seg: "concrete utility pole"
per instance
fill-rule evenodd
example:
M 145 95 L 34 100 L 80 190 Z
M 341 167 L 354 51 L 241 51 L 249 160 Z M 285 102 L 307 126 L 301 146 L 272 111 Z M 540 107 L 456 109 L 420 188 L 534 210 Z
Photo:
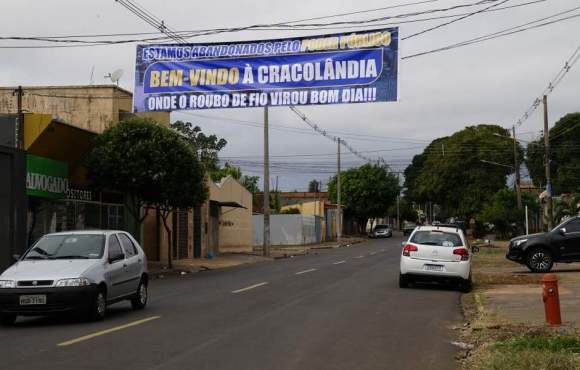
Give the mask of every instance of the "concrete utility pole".
M 267 105 L 264 109 L 264 168 L 263 191 L 264 197 L 263 201 L 264 213 L 263 222 L 264 220 L 263 235 L 263 250 L 262 252 L 263 256 L 270 256 L 270 204 L 269 177 L 270 179 L 269 170 L 269 129 L 268 125 L 269 121 Z
M 396 230 L 400 230 L 400 195 L 397 195 L 397 220 L 396 218 L 397 226 Z
M 522 202 L 520 186 L 520 173 L 518 156 L 517 145 L 515 126 L 515 124 L 512 128 L 513 137 L 514 159 L 515 182 L 515 187 L 517 198 L 517 203 L 518 209 L 522 210 Z
M 543 96 L 544 118 L 544 132 L 545 154 L 545 168 L 546 186 L 546 190 L 548 194 L 546 205 L 547 211 L 547 222 L 548 230 L 551 230 L 553 227 L 553 211 L 552 190 L 550 168 L 550 147 L 549 136 L 548 117 L 548 113 L 547 96 L 545 95 Z
M 341 140 L 342 139 L 338 138 L 337 143 L 337 200 L 337 242 L 340 243 L 342 236 L 342 222 L 341 189 Z
M 18 87 L 13 93 L 17 98 L 17 110 L 15 140 L 15 147 L 20 149 L 24 149 L 24 115 L 22 107 L 22 103 L 23 91 L 22 86 L 18 86 Z

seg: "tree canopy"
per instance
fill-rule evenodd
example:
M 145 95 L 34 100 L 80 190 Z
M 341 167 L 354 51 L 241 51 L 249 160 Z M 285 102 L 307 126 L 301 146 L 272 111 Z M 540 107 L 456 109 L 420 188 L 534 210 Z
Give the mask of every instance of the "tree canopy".
M 344 211 L 345 215 L 350 216 L 356 219 L 359 225 L 365 226 L 369 218 L 385 217 L 389 208 L 395 201 L 400 189 L 398 177 L 394 174 L 389 172 L 385 167 L 373 164 L 366 164 L 360 167 L 352 168 L 341 172 L 341 202 L 344 207 Z M 328 186 L 330 199 L 335 202 L 337 198 L 336 175 L 330 181 Z
M 571 113 L 564 116 L 559 120 L 555 124 L 549 131 L 550 137 L 550 149 L 552 188 L 554 194 L 571 193 L 580 193 L 580 113 Z M 545 175 L 544 158 L 545 154 L 544 137 L 530 143 L 527 148 L 527 157 L 526 164 L 533 181 L 538 186 L 545 186 Z
M 207 135 L 202 132 L 200 126 L 195 126 L 189 122 L 177 121 L 172 124 L 172 128 L 181 134 L 195 150 L 197 152 L 199 159 L 208 173 L 212 173 L 220 169 L 219 164 L 218 153 L 227 145 L 227 141 L 223 138 L 219 138 L 215 135 Z
M 515 191 L 505 188 L 495 193 L 490 200 L 484 205 L 481 213 L 478 217 L 478 221 L 483 222 L 487 222 L 494 225 L 494 230 L 499 237 L 506 238 L 521 234 L 525 229 L 525 211 L 523 207 L 528 206 L 529 213 L 534 214 L 539 211 L 539 201 L 537 197 L 529 193 L 522 193 L 522 209 L 518 209 L 517 204 L 517 199 Z
M 320 192 L 321 190 L 321 182 L 317 180 L 314 179 L 310 181 L 308 185 L 308 192 Z
M 513 142 L 509 137 L 510 131 L 497 125 L 478 125 L 468 127 L 450 136 L 434 140 L 424 151 L 421 155 L 415 157 L 412 164 L 405 171 L 406 177 L 407 195 L 411 201 L 421 202 L 428 200 L 436 203 L 441 206 L 442 214 L 447 216 L 464 217 L 470 217 L 479 213 L 486 202 L 499 190 L 505 187 L 507 174 L 513 173 Z M 523 149 L 518 145 L 517 149 L 522 159 Z
M 196 154 L 182 136 L 151 120 L 136 117 L 121 122 L 108 128 L 96 138 L 95 145 L 87 159 L 87 166 L 89 170 L 89 176 L 98 187 L 124 192 L 130 200 L 128 209 L 135 219 L 142 221 L 140 210 L 146 204 L 167 211 L 179 208 L 190 208 L 201 204 L 208 197 L 204 179 L 204 169 Z

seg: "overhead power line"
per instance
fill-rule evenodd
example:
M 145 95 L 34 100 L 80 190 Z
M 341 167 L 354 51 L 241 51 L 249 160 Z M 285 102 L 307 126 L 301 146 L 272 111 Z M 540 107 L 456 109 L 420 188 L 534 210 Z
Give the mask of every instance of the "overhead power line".
M 456 18 L 452 20 L 423 30 L 402 38 L 402 40 L 406 40 L 426 33 L 446 26 L 465 19 L 472 16 L 488 11 L 491 9 L 510 1 L 511 0 L 503 0 L 502 2 L 496 3 L 490 6 L 480 10 L 473 12 L 467 14 Z M 482 1 L 481 3 L 486 3 Z
M 542 97 L 545 95 L 549 95 L 560 83 L 566 75 L 578 61 L 580 58 L 580 46 L 578 46 L 570 57 L 566 61 L 563 67 L 559 71 L 554 78 L 550 81 L 548 85 L 542 92 L 539 97 L 534 100 L 532 104 L 518 120 L 515 127 L 519 127 L 526 121 L 542 102 Z
M 363 154 L 359 151 L 355 149 L 349 144 L 344 140 L 336 136 L 330 134 L 325 130 L 320 127 L 309 119 L 305 114 L 301 112 L 294 106 L 289 106 L 290 109 L 298 116 L 308 125 L 314 130 L 321 135 L 335 142 L 338 142 L 354 155 L 368 162 L 376 161 L 371 158 Z M 382 157 L 379 157 L 377 162 L 384 165 L 388 168 L 389 167 Z
M 403 19 L 428 14 L 448 12 L 457 9 L 478 6 L 487 3 L 493 3 L 501 0 L 483 0 L 473 3 L 456 5 L 443 8 L 439 8 L 361 20 L 338 21 L 323 23 L 297 23 L 316 19 L 320 19 L 351 15 L 348 13 L 338 14 L 308 19 L 282 22 L 270 24 L 257 24 L 248 26 L 229 28 L 219 28 L 189 32 L 181 32 L 175 31 L 167 26 L 164 22 L 131 0 L 115 0 L 152 26 L 159 30 L 164 36 L 137 39 L 117 40 L 89 40 L 67 39 L 52 37 L 0 37 L 0 40 L 27 40 L 49 42 L 79 43 L 84 45 L 68 45 L 2 46 L 1 48 L 35 48 L 58 47 L 75 47 L 92 46 L 113 45 L 126 43 L 145 42 L 164 42 L 172 39 L 178 42 L 183 42 L 188 39 L 195 37 L 225 33 L 245 31 L 255 29 L 266 29 L 283 26 L 290 27 L 293 29 L 298 29 L 306 27 L 319 27 L 338 26 L 359 25 L 376 26 L 374 23 L 392 19 Z M 397 7 L 414 5 L 427 2 L 429 1 L 401 4 Z M 358 14 L 366 11 L 351 12 L 351 13 Z M 375 11 L 375 8 L 368 11 Z
M 108 37 L 142 36 L 153 35 L 164 35 L 158 31 L 156 32 L 135 32 L 113 33 L 85 34 L 58 35 L 42 36 L 6 36 L 0 37 L 0 40 L 42 41 L 46 41 L 62 39 L 80 39 L 85 38 Z M 296 27 L 272 26 L 265 26 L 262 28 L 255 28 L 247 31 L 262 31 L 266 30 L 275 31 L 279 31 L 296 30 L 300 31 L 304 30 L 308 31 L 313 30 L 341 30 L 355 28 L 368 27 L 368 25 L 353 25 L 354 26 L 331 27 L 302 27 L 298 30 Z M 393 26 L 401 24 L 424 22 L 429 22 L 434 20 L 454 18 L 472 13 L 467 13 L 460 13 L 449 15 L 442 15 L 433 17 L 414 19 L 401 20 L 393 23 L 381 23 L 373 24 L 372 27 Z M 342 16 L 371 12 L 405 6 L 420 4 L 435 1 L 436 0 L 425 1 L 413 3 L 403 4 L 393 6 L 339 14 Z M 494 12 L 516 8 L 544 2 L 549 0 L 534 0 L 526 2 L 487 10 L 483 12 Z M 211 31 L 213 29 L 198 29 L 196 30 L 188 30 L 174 31 L 176 35 L 189 34 Z M 333 15 L 328 17 L 334 17 L 339 15 Z M 326 17 L 318 17 L 322 19 Z M 105 40 L 100 41 L 105 43 Z
M 483 42 L 498 38 L 503 37 L 537 28 L 543 27 L 575 18 L 580 17 L 580 13 L 572 15 L 551 21 L 537 24 L 536 23 L 578 10 L 580 7 L 576 7 L 550 16 L 534 20 L 523 24 L 498 31 L 474 38 L 442 47 L 416 53 L 402 57 L 401 59 L 408 59 L 453 49 Z

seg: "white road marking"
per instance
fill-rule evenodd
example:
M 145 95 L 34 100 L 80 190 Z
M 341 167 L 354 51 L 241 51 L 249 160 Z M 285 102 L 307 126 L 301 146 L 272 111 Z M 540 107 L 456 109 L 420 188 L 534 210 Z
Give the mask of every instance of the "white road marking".
M 340 261 L 335 262 L 332 264 L 336 265 L 341 264 L 348 262 L 346 260 L 342 260 Z
M 355 257 L 354 258 L 358 259 L 366 257 L 364 255 L 360 255 Z
M 313 269 L 310 269 L 302 271 L 295 273 L 295 275 L 299 275 L 311 272 L 317 271 L 317 269 L 315 268 L 311 268 Z
M 243 292 L 260 287 L 268 284 L 268 282 L 261 282 L 247 287 L 232 291 L 233 294 L 235 294 Z
M 161 316 L 154 316 L 135 321 L 122 325 L 114 327 L 104 330 L 100 331 L 70 340 L 56 344 L 60 347 L 67 346 L 88 340 L 93 338 L 111 333 L 132 327 L 154 320 L 159 319 Z
M 380 252 L 386 252 L 386 250 L 385 249 L 381 249 Z
M 376 254 L 378 252 L 371 252 L 370 255 L 372 256 Z

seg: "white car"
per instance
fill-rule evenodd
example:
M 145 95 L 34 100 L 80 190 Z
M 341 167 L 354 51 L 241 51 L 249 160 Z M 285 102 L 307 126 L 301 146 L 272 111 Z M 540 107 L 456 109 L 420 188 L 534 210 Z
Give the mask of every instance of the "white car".
M 126 300 L 131 301 L 133 309 L 143 309 L 147 303 L 148 293 L 148 277 L 147 262 L 144 252 L 137 242 L 130 234 L 123 231 L 93 230 L 89 231 L 75 231 L 47 234 L 40 239 L 13 265 L 0 275 L 0 324 L 5 325 L 12 325 L 18 316 L 27 316 L 48 315 L 78 311 L 86 313 L 89 319 L 96 320 L 104 318 L 107 305 Z
M 459 227 L 439 225 L 441 226 L 419 226 L 411 234 L 408 241 L 403 243 L 402 256 L 401 254 L 399 284 L 400 288 L 407 288 L 412 281 L 427 281 L 450 282 L 458 283 L 461 291 L 466 292 L 470 291 L 472 286 L 471 269 L 472 251 L 464 233 Z

